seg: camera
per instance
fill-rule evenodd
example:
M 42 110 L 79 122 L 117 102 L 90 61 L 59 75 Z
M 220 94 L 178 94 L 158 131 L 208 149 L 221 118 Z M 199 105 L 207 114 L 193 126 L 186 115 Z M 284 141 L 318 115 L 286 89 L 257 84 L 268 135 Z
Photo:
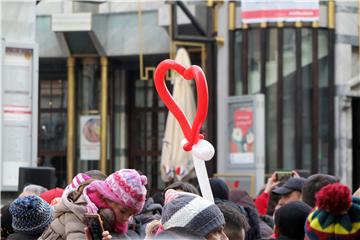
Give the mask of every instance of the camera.
M 88 229 L 93 240 L 101 240 L 102 238 L 102 234 L 104 231 L 103 222 L 99 214 L 86 214 L 85 217 L 87 224 Z

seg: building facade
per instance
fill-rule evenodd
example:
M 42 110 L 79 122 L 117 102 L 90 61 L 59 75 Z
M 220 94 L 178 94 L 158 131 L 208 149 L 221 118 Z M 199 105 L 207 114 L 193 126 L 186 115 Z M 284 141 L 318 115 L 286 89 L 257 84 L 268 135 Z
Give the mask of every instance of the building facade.
M 204 67 L 208 79 L 210 100 L 208 119 L 204 131 L 206 137 L 215 145 L 216 158 L 207 164 L 209 174 L 224 173 L 233 174 L 236 170 L 226 169 L 225 165 L 229 158 L 228 124 L 228 97 L 263 94 L 265 101 L 265 153 L 263 157 L 266 175 L 278 169 L 303 169 L 313 173 L 319 172 L 338 175 L 343 182 L 355 187 L 360 184 L 360 140 L 359 15 L 358 1 L 320 1 L 320 22 L 310 22 L 243 24 L 241 16 L 241 1 L 180 1 L 170 4 L 159 1 L 148 2 L 86 1 L 32 1 L 34 16 L 36 12 L 35 39 L 39 49 L 38 128 L 37 154 L 40 165 L 56 167 L 57 186 L 63 186 L 70 181 L 76 172 L 98 169 L 108 173 L 123 167 L 137 168 L 147 175 L 152 189 L 160 188 L 164 185 L 159 175 L 161 149 L 167 113 L 153 86 L 152 76 L 154 68 L 161 60 L 172 57 L 177 47 L 186 47 L 190 53 L 192 63 Z M 9 37 L 3 34 L 4 41 L 9 41 Z
M 265 172 L 270 173 L 277 169 L 289 170 L 294 169 L 303 169 L 313 173 L 327 173 L 339 176 L 342 181 L 356 188 L 359 184 L 359 126 L 358 117 L 360 113 L 358 105 L 359 67 L 358 3 L 354 1 L 320 1 L 320 21 L 307 23 L 301 22 L 284 23 L 286 22 L 250 24 L 244 24 L 240 18 L 241 2 L 229 3 L 228 9 L 221 9 L 219 14 L 220 28 L 219 34 L 225 36 L 225 46 L 218 50 L 218 65 L 218 79 L 228 79 L 217 84 L 218 104 L 218 154 L 226 158 L 228 151 L 226 135 L 222 134 L 226 129 L 228 119 L 220 116 L 227 116 L 227 97 L 234 96 L 261 94 L 265 95 Z M 218 164 L 218 171 L 224 171 L 224 165 Z

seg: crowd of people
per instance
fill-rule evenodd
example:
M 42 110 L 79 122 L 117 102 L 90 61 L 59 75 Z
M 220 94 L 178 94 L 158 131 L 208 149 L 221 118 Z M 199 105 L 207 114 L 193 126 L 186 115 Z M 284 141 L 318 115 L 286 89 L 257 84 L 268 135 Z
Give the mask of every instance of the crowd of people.
M 269 179 L 262 190 L 254 200 L 245 190 L 230 190 L 224 181 L 218 177 L 209 179 L 215 202 L 202 198 L 199 188 L 187 182 L 175 182 L 169 185 L 162 191 L 149 196 L 147 189 L 147 177 L 133 169 L 122 169 L 108 176 L 97 170 L 77 174 L 70 185 L 63 189 L 57 188 L 49 190 L 37 185 L 26 186 L 21 194 L 11 204 L 3 206 L 1 210 L 1 239 L 37 239 L 41 240 L 76 239 L 94 239 L 88 221 L 88 215 L 99 215 L 103 226 L 102 240 L 117 239 L 188 239 L 227 240 L 286 239 L 290 240 L 311 239 L 319 240 L 324 239 L 360 239 L 360 187 L 354 194 L 347 186 L 340 183 L 337 177 L 324 174 L 315 174 L 305 178 L 294 172 L 293 177 L 280 181 L 276 172 Z

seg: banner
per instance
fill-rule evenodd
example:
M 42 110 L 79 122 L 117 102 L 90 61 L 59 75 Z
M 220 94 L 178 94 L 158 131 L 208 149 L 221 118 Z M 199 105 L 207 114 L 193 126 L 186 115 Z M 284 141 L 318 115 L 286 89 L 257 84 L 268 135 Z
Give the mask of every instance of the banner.
M 100 116 L 98 115 L 84 115 L 80 117 L 80 159 L 83 160 L 99 160 L 100 158 Z
M 2 96 L 2 137 L 2 146 L 3 150 L 1 154 L 3 167 L 2 176 L 2 185 L 7 186 L 17 187 L 18 181 L 18 168 L 22 166 L 31 166 L 32 156 L 32 136 L 33 124 L 32 120 L 33 116 L 33 103 L 32 95 L 34 63 L 33 62 L 33 49 L 22 48 L 18 47 L 9 47 L 5 46 L 3 72 L 1 72 L 3 79 L 1 83 L 2 87 L 1 98 Z
M 241 0 L 241 19 L 243 23 L 277 22 L 280 21 L 290 22 L 294 22 L 298 21 L 307 22 L 319 21 L 320 17 L 319 10 L 319 0 Z

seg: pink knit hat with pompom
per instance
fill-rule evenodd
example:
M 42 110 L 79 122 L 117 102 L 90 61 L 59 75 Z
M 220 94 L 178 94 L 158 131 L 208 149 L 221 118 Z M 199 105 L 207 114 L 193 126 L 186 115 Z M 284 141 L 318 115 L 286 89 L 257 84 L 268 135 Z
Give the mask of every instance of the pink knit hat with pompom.
M 88 192 L 92 192 L 96 191 L 103 197 L 119 204 L 125 208 L 133 209 L 135 213 L 140 213 L 144 205 L 147 191 L 145 187 L 147 183 L 147 177 L 139 174 L 136 170 L 132 169 L 123 169 L 113 173 L 104 180 L 105 181 L 97 180 L 90 183 L 84 190 L 84 195 L 86 200 L 88 204 L 88 212 L 92 213 L 96 213 L 98 209 L 95 204 L 91 201 L 87 195 Z

